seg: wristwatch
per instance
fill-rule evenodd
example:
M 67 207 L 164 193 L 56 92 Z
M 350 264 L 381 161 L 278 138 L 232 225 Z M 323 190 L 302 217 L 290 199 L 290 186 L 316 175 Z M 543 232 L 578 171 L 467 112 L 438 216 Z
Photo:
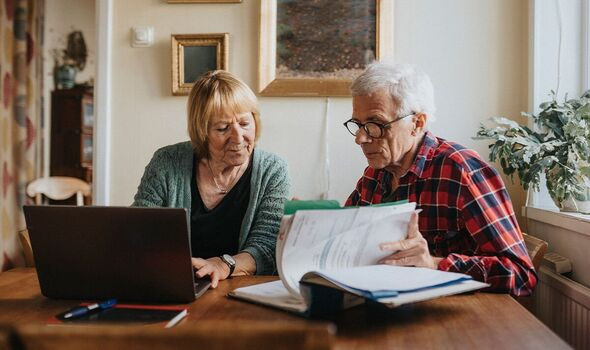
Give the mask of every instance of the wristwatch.
M 221 260 L 228 265 L 230 271 L 229 272 L 228 278 L 230 278 L 233 273 L 235 269 L 236 263 L 235 259 L 230 255 L 228 254 L 224 254 L 220 256 Z

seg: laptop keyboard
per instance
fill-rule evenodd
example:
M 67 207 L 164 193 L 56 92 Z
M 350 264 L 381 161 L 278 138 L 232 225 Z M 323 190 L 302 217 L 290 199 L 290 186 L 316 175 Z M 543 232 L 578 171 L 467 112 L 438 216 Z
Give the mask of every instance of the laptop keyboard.
M 198 298 L 208 290 L 211 285 L 211 281 L 209 277 L 202 277 L 204 278 L 196 279 L 194 284 L 195 294 L 195 298 Z

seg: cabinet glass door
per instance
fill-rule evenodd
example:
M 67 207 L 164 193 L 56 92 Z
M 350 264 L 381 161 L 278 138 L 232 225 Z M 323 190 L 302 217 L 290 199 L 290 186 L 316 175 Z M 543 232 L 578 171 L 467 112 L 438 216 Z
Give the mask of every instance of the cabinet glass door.
M 94 115 L 93 104 L 92 100 L 83 100 L 82 110 L 83 114 L 82 119 L 82 123 L 84 128 L 88 128 L 92 129 L 93 127 Z
M 83 134 L 82 137 L 82 148 L 81 161 L 84 165 L 88 166 L 92 165 L 93 155 L 93 143 L 92 134 Z

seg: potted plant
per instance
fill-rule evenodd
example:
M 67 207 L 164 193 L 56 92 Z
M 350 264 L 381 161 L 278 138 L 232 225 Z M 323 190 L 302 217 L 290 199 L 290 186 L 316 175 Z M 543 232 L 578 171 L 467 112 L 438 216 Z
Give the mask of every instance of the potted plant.
M 521 184 L 525 190 L 532 188 L 539 191 L 541 175 L 545 174 L 547 190 L 555 203 L 562 211 L 575 211 L 590 214 L 590 89 L 577 99 L 565 99 L 563 103 L 557 102 L 554 91 L 550 93 L 553 100 L 540 104 L 541 111 L 536 115 L 529 113 L 522 113 L 522 115 L 532 119 L 534 125 L 533 129 L 508 119 L 499 117 L 491 119 L 498 125 L 493 128 L 480 127 L 474 139 L 490 139 L 495 141 L 490 146 L 490 161 L 499 160 L 503 172 L 511 177 L 517 172 Z
M 53 75 L 54 79 L 54 85 L 56 89 L 69 89 L 74 87 L 75 83 L 75 79 L 77 71 L 73 61 L 67 56 L 66 50 L 58 49 L 53 49 L 52 52 L 54 63 Z
M 56 89 L 67 89 L 75 87 L 75 80 L 77 72 L 83 70 L 85 66 L 87 57 L 87 51 L 82 32 L 78 31 L 73 31 L 67 35 L 67 44 L 66 49 L 53 49 L 52 53 L 54 61 L 54 84 Z

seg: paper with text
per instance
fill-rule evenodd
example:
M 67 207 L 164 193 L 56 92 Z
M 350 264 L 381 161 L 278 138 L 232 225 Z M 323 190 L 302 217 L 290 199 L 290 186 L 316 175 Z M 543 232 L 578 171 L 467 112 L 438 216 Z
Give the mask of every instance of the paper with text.
M 299 281 L 306 272 L 316 270 L 335 269 L 359 266 L 374 265 L 382 258 L 390 254 L 379 249 L 379 243 L 397 241 L 406 237 L 407 227 L 411 214 L 415 209 L 415 202 L 400 205 L 387 207 L 363 207 L 339 210 L 326 210 L 298 211 L 291 217 L 284 217 L 277 243 L 277 267 L 282 280 L 286 288 L 293 296 L 300 297 L 299 290 Z

